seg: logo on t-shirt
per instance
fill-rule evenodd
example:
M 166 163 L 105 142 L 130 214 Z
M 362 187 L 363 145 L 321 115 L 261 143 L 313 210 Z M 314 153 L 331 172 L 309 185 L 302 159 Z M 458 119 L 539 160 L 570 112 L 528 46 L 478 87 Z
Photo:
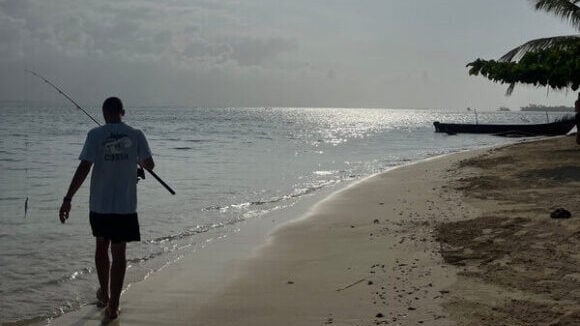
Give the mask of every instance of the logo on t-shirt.
M 123 134 L 119 134 L 111 133 L 109 137 L 103 142 L 104 150 L 104 161 L 112 161 L 127 160 L 129 157 L 128 151 L 132 146 L 133 144 L 131 140 L 127 135 Z

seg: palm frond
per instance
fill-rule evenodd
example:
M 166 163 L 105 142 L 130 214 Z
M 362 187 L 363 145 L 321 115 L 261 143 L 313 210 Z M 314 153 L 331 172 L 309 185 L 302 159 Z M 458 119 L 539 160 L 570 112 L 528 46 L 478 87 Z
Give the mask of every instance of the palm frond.
M 573 26 L 580 30 L 580 8 L 577 4 L 580 0 L 532 0 L 535 4 L 535 10 L 541 10 L 552 13 L 566 21 L 570 22 Z
M 576 35 L 571 35 L 542 38 L 529 41 L 513 49 L 501 57 L 500 61 L 506 62 L 517 61 L 523 57 L 526 53 L 550 48 L 559 49 L 565 49 L 576 45 L 580 40 L 580 34 Z

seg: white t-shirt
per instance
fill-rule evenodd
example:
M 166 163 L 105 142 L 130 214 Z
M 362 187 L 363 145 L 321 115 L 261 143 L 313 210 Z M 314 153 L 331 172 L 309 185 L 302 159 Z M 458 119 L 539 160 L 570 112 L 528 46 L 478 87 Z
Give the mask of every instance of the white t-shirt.
M 120 122 L 118 123 L 108 123 L 103 126 L 93 129 L 89 132 L 79 159 L 88 161 L 93 163 L 90 190 L 90 211 L 103 214 L 129 214 L 136 213 L 137 203 L 137 192 L 136 188 L 137 178 L 137 162 L 150 158 L 151 152 L 144 134 L 139 130 Z

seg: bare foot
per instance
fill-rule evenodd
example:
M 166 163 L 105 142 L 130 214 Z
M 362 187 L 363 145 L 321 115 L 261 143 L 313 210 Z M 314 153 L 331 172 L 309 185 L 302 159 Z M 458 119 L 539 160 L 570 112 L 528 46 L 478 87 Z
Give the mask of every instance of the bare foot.
M 114 308 L 110 307 L 112 306 L 107 306 L 107 308 L 105 310 L 105 318 L 109 320 L 112 320 L 117 319 L 120 313 L 120 309 L 118 307 Z

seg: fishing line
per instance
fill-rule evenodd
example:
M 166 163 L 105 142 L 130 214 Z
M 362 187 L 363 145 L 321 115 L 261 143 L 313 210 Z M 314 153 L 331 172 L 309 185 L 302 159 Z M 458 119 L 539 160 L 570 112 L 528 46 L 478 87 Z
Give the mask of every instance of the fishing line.
M 30 70 L 25 70 L 28 72 L 42 80 L 47 84 L 57 91 L 69 101 L 74 104 L 77 109 L 81 111 L 99 126 L 101 126 L 101 124 L 86 111 L 75 101 L 57 86 L 41 75 L 35 72 Z M 150 169 L 143 169 L 150 173 L 161 185 L 173 195 L 175 195 L 175 191 L 166 183 L 154 172 Z M 138 165 L 143 168 L 140 164 Z
M 30 129 L 28 125 L 25 129 L 24 140 L 24 175 L 24 189 L 23 194 L 25 195 L 24 206 L 24 213 L 23 218 L 27 218 L 28 211 L 29 207 L 29 162 L 30 164 L 29 155 L 29 137 Z M 26 115 L 24 120 L 28 121 L 29 116 L 28 114 L 30 109 L 31 103 L 24 103 L 25 106 L 24 109 Z M 27 85 L 26 89 L 27 97 L 30 101 L 30 84 L 27 80 Z
M 48 80 L 39 74 L 35 72 L 30 70 L 25 70 L 28 72 L 39 78 L 49 85 L 57 91 L 68 100 L 75 105 L 76 108 L 81 111 L 99 126 L 101 126 L 101 124 L 95 119 L 77 103 L 65 93 L 58 87 Z
M 28 130 L 25 136 L 25 191 L 26 197 L 24 205 L 24 218 L 28 217 L 27 216 L 29 199 L 29 170 L 28 165 L 29 167 L 29 147 Z

